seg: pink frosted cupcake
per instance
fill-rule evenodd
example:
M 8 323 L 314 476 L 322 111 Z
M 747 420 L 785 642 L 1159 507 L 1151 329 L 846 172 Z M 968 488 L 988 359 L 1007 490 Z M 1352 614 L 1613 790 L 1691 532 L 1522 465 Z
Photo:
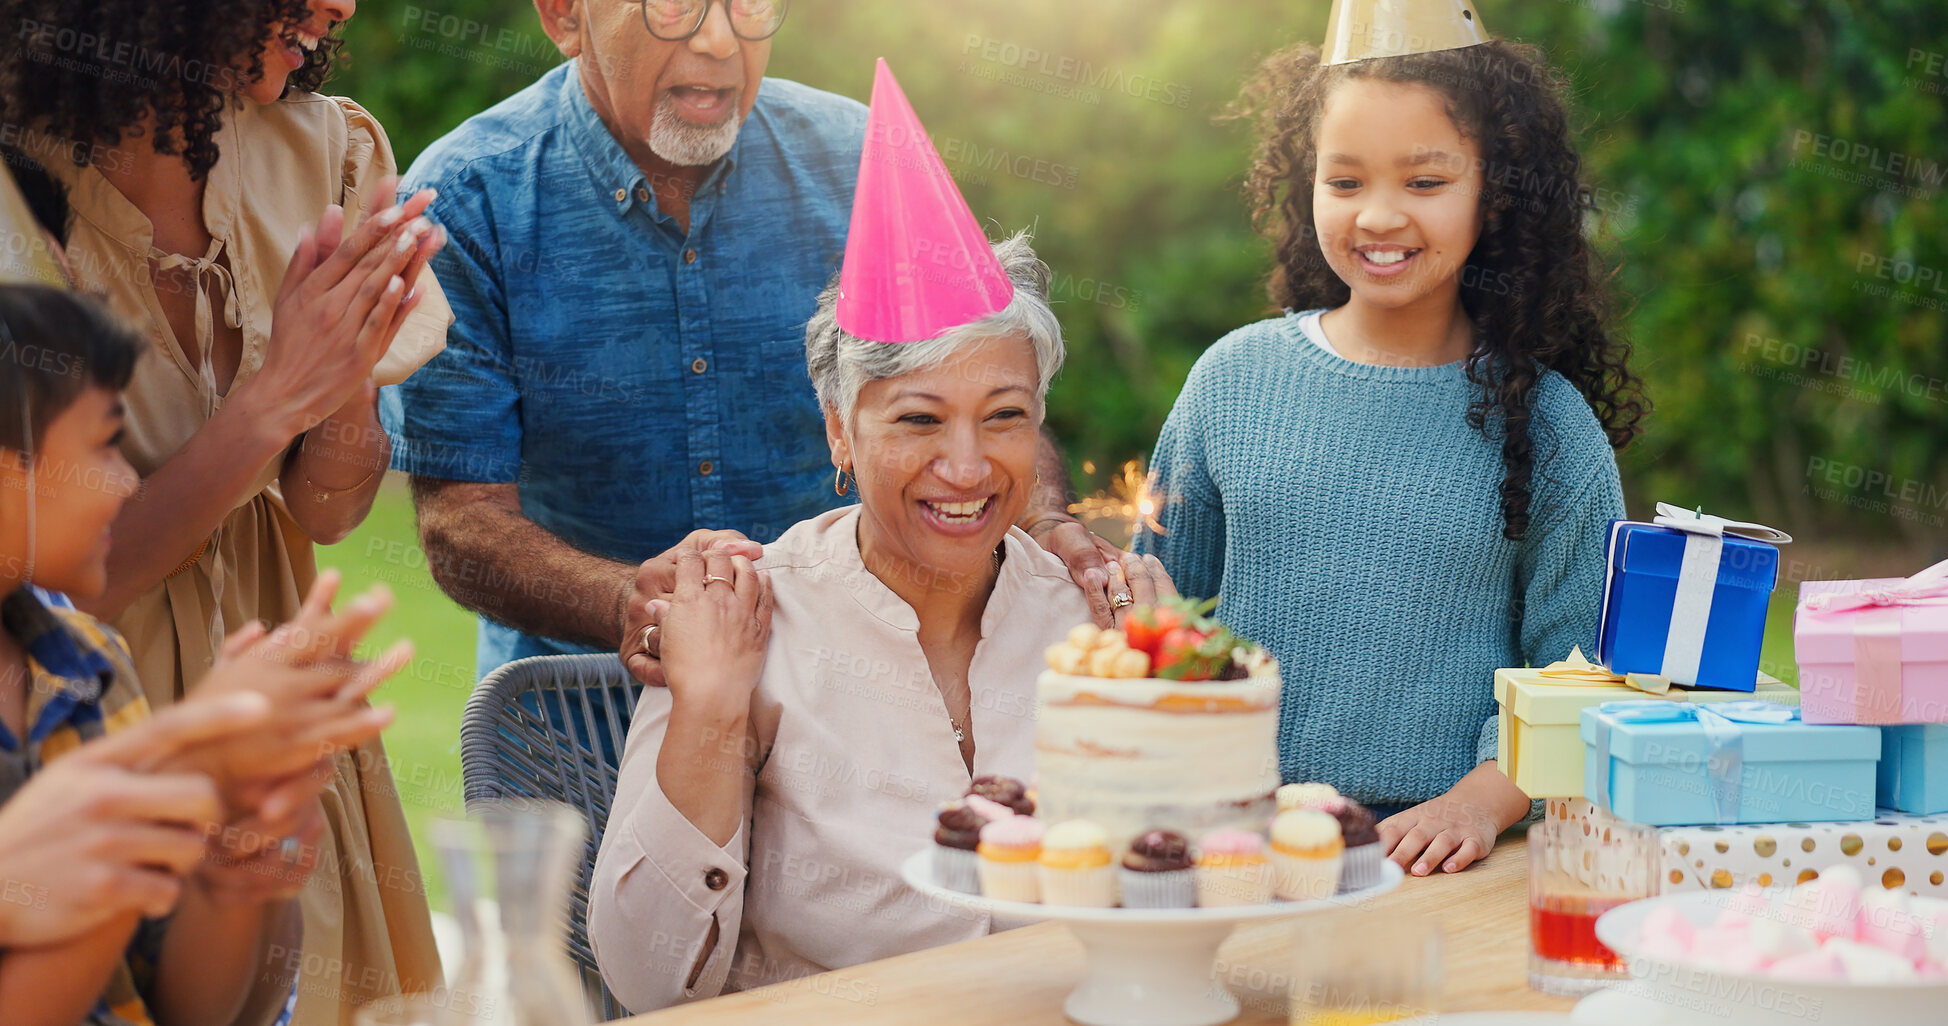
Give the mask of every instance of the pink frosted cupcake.
M 1216 907 L 1261 904 L 1270 901 L 1274 884 L 1273 872 L 1267 857 L 1264 838 L 1255 833 L 1226 829 L 1208 833 L 1199 839 L 1196 878 L 1197 901 L 1201 907 Z
M 1011 815 L 991 822 L 981 828 L 978 849 L 980 860 L 978 871 L 982 895 L 997 900 L 1040 902 L 1038 859 L 1041 853 L 1044 828 L 1041 822 L 1031 817 Z
M 944 887 L 969 894 L 980 894 L 978 842 L 981 829 L 989 822 L 1014 816 L 1013 810 L 1004 805 L 970 794 L 964 798 L 944 804 L 938 814 L 933 855 L 934 879 Z

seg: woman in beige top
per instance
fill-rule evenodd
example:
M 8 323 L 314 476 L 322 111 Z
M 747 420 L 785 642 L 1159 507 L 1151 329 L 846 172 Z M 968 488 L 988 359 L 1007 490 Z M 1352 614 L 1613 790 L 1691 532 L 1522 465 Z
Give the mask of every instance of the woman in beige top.
M 376 417 L 376 385 L 400 380 L 440 350 L 450 315 L 426 264 L 442 236 L 419 215 L 431 196 L 393 206 L 393 157 L 381 127 L 354 102 L 315 95 L 337 43 L 324 33 L 353 12 L 352 0 L 203 0 L 199 2 L 0 0 L 23 31 L 0 65 L 8 123 L 34 125 L 33 137 L 66 140 L 41 161 L 68 186 L 73 215 L 66 253 L 79 287 L 96 292 L 152 342 L 127 391 L 125 454 L 144 481 L 115 522 L 107 593 L 82 605 L 122 631 L 151 704 L 167 705 L 204 674 L 227 635 L 248 623 L 291 620 L 314 577 L 313 543 L 338 541 L 366 515 L 390 454 Z M 353 1008 L 380 995 L 438 984 L 439 966 L 410 836 L 378 742 L 337 758 L 337 778 L 321 798 L 329 827 L 319 871 L 303 894 L 304 947 L 283 954 L 299 970 L 300 1026 L 350 1021 Z
M 860 504 L 798 523 L 756 562 L 720 550 L 679 556 L 676 594 L 661 618 L 667 691 L 645 690 L 630 729 L 611 815 L 590 885 L 588 933 L 609 987 L 624 1005 L 638 1012 L 983 935 L 989 919 L 928 902 L 900 881 L 899 862 L 930 843 L 937 803 L 963 794 L 976 774 L 1032 774 L 1034 686 L 1047 647 L 1092 614 L 1063 563 L 1014 527 L 1035 486 L 1035 455 L 1047 387 L 1064 356 L 1058 325 L 1045 301 L 1048 271 L 1019 235 L 994 247 L 1016 290 L 1007 309 L 934 340 L 892 345 L 851 338 L 835 322 L 836 288 L 827 288 L 807 329 L 807 356 L 840 478 L 856 481 Z M 1129 556 L 1123 564 L 1138 602 L 1169 586 L 1160 565 Z

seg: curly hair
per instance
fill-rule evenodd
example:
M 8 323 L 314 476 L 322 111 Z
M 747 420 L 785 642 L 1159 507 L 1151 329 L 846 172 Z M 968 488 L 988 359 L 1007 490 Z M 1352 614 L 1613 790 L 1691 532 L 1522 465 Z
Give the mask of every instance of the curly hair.
M 1505 538 L 1520 540 L 1529 526 L 1534 454 L 1530 425 L 1533 392 L 1545 368 L 1567 377 L 1590 404 L 1614 448 L 1621 449 L 1636 435 L 1649 408 L 1639 379 L 1627 368 L 1630 344 L 1609 328 L 1608 278 L 1584 232 L 1584 215 L 1596 208 L 1591 189 L 1580 180 L 1580 158 L 1571 143 L 1562 82 L 1532 47 L 1496 41 L 1470 47 L 1326 66 L 1311 45 L 1294 46 L 1268 58 L 1246 85 L 1227 116 L 1255 122 L 1260 136 L 1245 187 L 1255 223 L 1273 242 L 1276 264 L 1267 284 L 1272 302 L 1291 311 L 1344 305 L 1351 288 L 1332 271 L 1317 239 L 1313 199 L 1316 130 L 1327 98 L 1336 84 L 1354 78 L 1427 85 L 1443 96 L 1452 123 L 1479 146 L 1485 182 L 1479 199 L 1482 231 L 1461 273 L 1460 300 L 1473 325 L 1473 352 L 1465 367 L 1478 393 L 1465 418 L 1469 426 L 1500 442 L 1504 472 L 1500 495 Z
M 148 125 L 153 134 L 149 143 L 158 153 L 182 156 L 194 177 L 203 178 L 218 160 L 216 138 L 228 104 L 263 73 L 263 46 L 276 26 L 310 22 L 310 0 L 204 0 L 194 3 L 135 0 L 0 0 L 0 24 L 20 26 L 10 50 L 0 50 L 0 108 L 7 120 L 60 140 L 54 148 L 80 165 L 103 148 L 113 148 Z M 317 90 L 326 80 L 343 41 L 327 37 L 287 80 L 283 95 Z

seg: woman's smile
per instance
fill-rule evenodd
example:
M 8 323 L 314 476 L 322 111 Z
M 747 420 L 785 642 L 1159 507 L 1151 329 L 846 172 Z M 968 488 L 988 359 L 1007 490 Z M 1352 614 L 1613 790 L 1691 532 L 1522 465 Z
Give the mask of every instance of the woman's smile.
M 944 534 L 958 537 L 980 534 L 985 530 L 999 504 L 993 502 L 994 492 L 970 498 L 948 499 L 941 498 L 916 500 L 923 520 L 929 527 Z

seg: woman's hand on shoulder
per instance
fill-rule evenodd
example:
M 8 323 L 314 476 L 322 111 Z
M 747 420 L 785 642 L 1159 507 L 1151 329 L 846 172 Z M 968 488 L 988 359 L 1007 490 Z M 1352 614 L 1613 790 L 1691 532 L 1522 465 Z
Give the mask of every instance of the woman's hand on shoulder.
M 1102 629 L 1121 628 L 1134 606 L 1154 604 L 1159 598 L 1172 598 L 1178 593 L 1160 561 L 1153 555 L 1140 556 L 1119 548 L 1091 532 L 1082 523 L 1064 514 L 1042 514 L 1025 529 L 1044 549 L 1064 561 L 1073 580 L 1088 601 L 1095 624 Z
M 727 712 L 741 713 L 746 707 L 764 666 L 774 605 L 770 581 L 746 556 L 715 549 L 701 552 L 689 549 L 677 555 L 674 593 L 660 621 L 662 669 L 675 706 L 701 709 L 715 706 Z

